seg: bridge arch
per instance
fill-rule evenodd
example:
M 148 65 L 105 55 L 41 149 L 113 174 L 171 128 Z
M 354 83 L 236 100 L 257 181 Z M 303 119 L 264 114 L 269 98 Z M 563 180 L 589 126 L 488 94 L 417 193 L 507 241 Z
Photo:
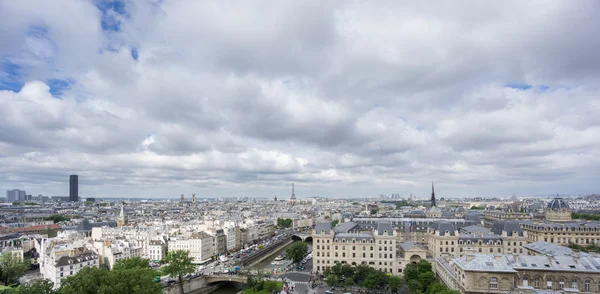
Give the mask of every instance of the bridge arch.
M 294 241 L 301 241 L 312 242 L 313 240 L 312 236 L 310 235 L 298 234 L 294 234 L 296 235 L 292 235 L 291 238 Z

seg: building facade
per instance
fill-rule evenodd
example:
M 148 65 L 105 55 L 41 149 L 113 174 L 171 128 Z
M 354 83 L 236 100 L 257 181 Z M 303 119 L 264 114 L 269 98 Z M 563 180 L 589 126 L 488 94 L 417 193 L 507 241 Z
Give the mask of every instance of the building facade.
M 519 254 L 523 254 L 523 246 L 529 242 L 527 232 L 523 231 L 518 223 L 509 221 L 499 222 L 495 223 L 491 229 L 479 226 L 467 226 L 460 229 L 455 228 L 452 223 L 441 221 L 431 225 L 429 231 L 427 249 L 429 254 L 435 258 L 439 257 L 448 256 L 454 258 L 463 256 L 469 253 L 510 254 L 514 253 Z
M 318 223 L 312 233 L 313 241 L 313 272 L 320 273 L 338 263 L 347 264 L 354 266 L 361 265 L 367 265 L 384 272 L 396 275 L 399 274 L 398 268 L 397 251 L 397 233 L 389 222 L 383 222 L 377 223 L 374 229 L 364 228 L 353 222 L 347 222 L 332 228 L 330 223 Z

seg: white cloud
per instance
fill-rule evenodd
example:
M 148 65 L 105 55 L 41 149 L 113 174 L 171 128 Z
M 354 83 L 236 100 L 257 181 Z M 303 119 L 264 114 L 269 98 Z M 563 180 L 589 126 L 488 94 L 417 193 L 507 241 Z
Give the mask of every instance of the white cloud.
M 298 183 L 297 195 L 363 196 L 394 192 L 427 195 L 430 179 L 438 182 L 441 196 L 497 196 L 517 194 L 592 193 L 600 188 L 593 176 L 599 168 L 600 119 L 598 55 L 600 51 L 599 30 L 596 1 L 569 3 L 540 1 L 524 7 L 519 1 L 480 5 L 458 2 L 446 6 L 436 2 L 402 3 L 395 1 L 373 5 L 367 2 L 270 2 L 234 3 L 201 1 L 159 2 L 125 1 L 125 16 L 108 10 L 119 30 L 102 31 L 100 9 L 88 2 L 65 0 L 63 4 L 0 2 L 0 66 L 1 85 L 23 83 L 21 91 L 0 90 L 0 186 L 25 188 L 33 193 L 66 194 L 68 173 L 80 173 L 83 196 L 172 196 L 196 191 L 207 196 L 286 195 L 291 182 Z M 60 96 L 52 95 L 53 79 L 70 81 Z M 131 58 L 134 47 L 139 58 Z

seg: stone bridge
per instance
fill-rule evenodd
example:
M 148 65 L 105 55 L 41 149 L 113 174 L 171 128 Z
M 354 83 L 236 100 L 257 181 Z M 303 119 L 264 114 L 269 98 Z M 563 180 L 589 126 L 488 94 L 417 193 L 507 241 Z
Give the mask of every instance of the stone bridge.
M 312 236 L 308 234 L 295 234 L 290 238 L 295 241 L 308 241 L 312 242 Z
M 205 277 L 204 275 L 205 283 L 208 284 L 220 282 L 229 282 L 246 283 L 247 281 L 247 277 L 242 275 L 206 275 Z

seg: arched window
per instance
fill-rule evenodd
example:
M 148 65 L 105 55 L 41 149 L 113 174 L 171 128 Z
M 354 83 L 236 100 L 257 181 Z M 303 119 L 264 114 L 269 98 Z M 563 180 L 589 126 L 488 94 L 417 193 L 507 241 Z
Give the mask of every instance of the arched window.
M 490 277 L 489 288 L 492 289 L 498 289 L 498 281 L 496 277 L 492 277 L 491 279 Z
M 577 280 L 578 279 L 572 279 L 572 281 L 571 288 L 576 289 L 578 289 Z
M 539 288 L 540 286 L 540 277 L 536 277 L 534 281 L 534 286 L 535 288 Z
M 565 287 L 565 280 L 562 278 L 560 278 L 559 281 L 559 287 L 562 291 Z
M 547 278 L 547 289 L 552 289 L 552 280 L 551 278 Z
M 587 292 L 591 291 L 591 282 L 588 278 L 588 280 L 585 280 L 585 291 L 589 291 Z
M 522 284 L 524 286 L 528 286 L 528 277 L 523 277 Z

